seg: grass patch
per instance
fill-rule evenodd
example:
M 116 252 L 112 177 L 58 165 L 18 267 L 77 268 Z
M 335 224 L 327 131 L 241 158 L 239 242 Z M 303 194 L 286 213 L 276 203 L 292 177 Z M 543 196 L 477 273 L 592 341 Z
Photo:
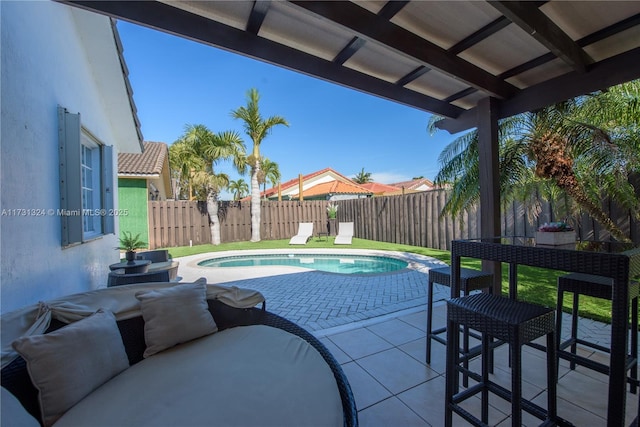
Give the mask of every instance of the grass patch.
M 289 249 L 293 251 L 300 249 L 312 249 L 316 248 L 333 249 L 339 248 L 381 250 L 408 252 L 433 257 L 449 264 L 450 260 L 450 252 L 436 249 L 420 247 L 354 238 L 351 245 L 337 246 L 333 244 L 334 237 L 320 238 L 312 237 L 305 246 L 289 246 L 289 239 L 277 240 L 265 240 L 258 242 L 239 242 L 223 243 L 217 246 L 208 244 L 190 247 L 167 248 L 173 258 L 204 253 L 237 250 L 252 250 Z M 518 299 L 555 308 L 557 287 L 557 278 L 566 273 L 558 271 L 525 266 L 518 266 Z M 611 319 L 611 302 L 585 296 L 580 296 L 580 315 L 587 318 L 610 323 Z M 462 267 L 479 269 L 481 265 L 481 260 L 466 258 L 462 260 Z M 502 288 L 505 295 L 508 291 L 508 265 L 503 263 L 503 279 Z M 567 295 L 565 299 L 564 311 L 570 312 L 572 298 Z

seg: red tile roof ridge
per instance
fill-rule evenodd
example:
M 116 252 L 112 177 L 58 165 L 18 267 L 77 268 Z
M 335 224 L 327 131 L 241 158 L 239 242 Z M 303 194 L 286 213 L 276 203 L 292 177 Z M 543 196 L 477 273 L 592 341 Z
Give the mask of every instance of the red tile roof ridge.
M 401 188 L 403 187 L 405 188 L 412 189 L 421 185 L 425 184 L 430 187 L 434 185 L 432 181 L 426 178 L 419 178 L 421 179 L 417 179 L 406 181 L 400 182 L 389 184 L 389 185 Z
M 327 172 L 332 172 L 337 175 L 346 180 L 353 183 L 351 179 L 331 168 L 328 167 L 321 170 L 313 172 L 309 174 L 301 176 L 303 181 L 304 181 L 323 174 Z M 280 184 L 281 190 L 285 190 L 299 184 L 299 177 L 297 177 Z M 272 195 L 278 191 L 278 187 L 273 187 L 267 190 L 262 194 L 268 197 Z

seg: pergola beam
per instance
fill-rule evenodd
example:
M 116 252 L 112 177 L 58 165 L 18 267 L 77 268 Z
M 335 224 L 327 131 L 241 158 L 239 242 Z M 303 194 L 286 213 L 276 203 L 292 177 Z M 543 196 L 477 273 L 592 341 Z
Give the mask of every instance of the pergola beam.
M 351 2 L 334 2 L 312 1 L 290 1 L 295 5 L 338 24 L 370 39 L 378 42 L 417 61 L 430 68 L 438 70 L 467 84 L 498 98 L 506 99 L 512 96 L 518 91 L 516 87 L 500 79 L 479 67 L 470 63 L 438 46 Z
M 409 3 L 409 1 L 391 0 L 386 3 L 378 13 L 378 17 L 379 16 L 387 20 L 391 19 L 405 6 Z
M 406 75 L 404 76 L 396 82 L 396 85 L 400 86 L 404 86 L 412 81 L 416 80 L 418 78 L 431 70 L 427 67 L 423 66 L 419 66 L 419 67 L 415 69 Z
M 500 196 L 498 127 L 497 110 L 498 104 L 496 99 L 489 97 L 480 100 L 478 104 L 478 133 L 479 170 L 480 206 L 481 215 L 480 228 L 481 238 L 493 238 L 501 235 L 500 212 Z M 500 270 L 500 263 L 483 261 L 482 266 L 483 271 L 494 273 L 493 282 L 493 294 L 501 294 L 501 275 L 497 274 Z
M 490 4 L 512 22 L 520 27 L 542 44 L 576 71 L 581 72 L 586 72 L 588 64 L 593 63 L 593 59 L 574 41 L 559 27 L 540 10 L 536 3 L 524 1 L 489 1 Z
M 243 55 L 327 81 L 338 84 L 428 112 L 432 112 L 447 117 L 457 117 L 464 110 L 440 100 L 405 88 L 399 87 L 395 84 L 334 63 L 244 31 L 157 1 L 124 1 L 60 0 L 60 2 L 148 27 Z
M 542 108 L 574 97 L 604 89 L 619 84 L 640 78 L 640 68 L 636 65 L 640 63 L 640 47 L 607 59 L 592 65 L 587 73 L 572 72 L 523 90 L 511 99 L 499 102 L 498 113 L 498 119 L 509 117 L 517 114 Z M 477 127 L 477 107 L 465 111 L 458 118 L 441 120 L 435 125 L 439 128 L 454 133 Z
M 271 0 L 255 0 L 250 16 L 248 20 L 247 26 L 246 30 L 251 33 L 257 35 L 268 12 L 270 6 Z
M 503 16 L 501 16 L 495 20 L 467 37 L 449 48 L 447 51 L 452 54 L 457 54 L 469 48 L 511 24 L 510 20 Z
M 341 65 L 354 55 L 367 41 L 356 36 L 342 49 L 334 59 L 333 62 L 337 64 Z

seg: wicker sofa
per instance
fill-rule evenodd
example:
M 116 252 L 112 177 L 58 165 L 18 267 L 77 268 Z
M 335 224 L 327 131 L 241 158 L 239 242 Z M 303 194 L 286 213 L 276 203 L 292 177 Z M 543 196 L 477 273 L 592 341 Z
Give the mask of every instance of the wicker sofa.
M 128 285 L 80 294 L 83 302 L 96 298 L 96 306 L 107 306 L 98 313 L 113 313 L 129 364 L 125 369 L 91 391 L 59 417 L 48 419 L 42 411 L 43 393 L 42 384 L 32 379 L 33 360 L 22 354 L 9 363 L 5 363 L 7 337 L 3 335 L 2 402 L 2 425 L 23 425 L 16 420 L 25 419 L 47 426 L 84 425 L 154 425 L 329 425 L 358 426 L 357 412 L 350 386 L 339 364 L 320 341 L 301 327 L 256 305 L 256 294 L 235 288 L 206 285 L 205 311 L 211 314 L 217 332 L 148 355 L 150 320 L 142 307 L 146 301 L 121 303 L 118 310 L 113 310 L 112 295 L 121 301 L 143 290 L 150 294 L 176 286 L 175 282 L 150 284 Z M 55 318 L 70 317 L 63 315 L 56 316 L 53 308 L 54 314 L 41 337 L 61 332 L 75 325 Z M 68 361 L 68 375 L 73 376 L 83 367 Z M 10 399 L 19 402 L 22 414 L 14 415 L 16 408 L 8 406 Z M 77 311 L 78 302 L 71 298 L 65 304 Z M 7 317 L 7 324 L 16 321 L 16 315 Z M 60 300 L 46 306 L 56 307 Z M 31 339 L 22 337 L 15 342 Z

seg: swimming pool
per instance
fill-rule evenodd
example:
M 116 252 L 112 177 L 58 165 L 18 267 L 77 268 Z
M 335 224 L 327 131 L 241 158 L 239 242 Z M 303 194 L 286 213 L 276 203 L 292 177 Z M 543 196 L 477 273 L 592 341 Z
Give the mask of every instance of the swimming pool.
M 264 266 L 286 266 L 299 267 L 334 273 L 347 274 L 374 274 L 397 271 L 407 268 L 408 262 L 394 258 L 381 256 L 324 254 L 264 254 L 262 255 L 245 255 L 214 258 L 199 262 L 197 266 L 206 267 L 241 267 Z

